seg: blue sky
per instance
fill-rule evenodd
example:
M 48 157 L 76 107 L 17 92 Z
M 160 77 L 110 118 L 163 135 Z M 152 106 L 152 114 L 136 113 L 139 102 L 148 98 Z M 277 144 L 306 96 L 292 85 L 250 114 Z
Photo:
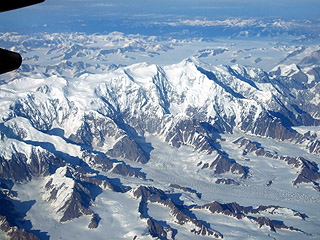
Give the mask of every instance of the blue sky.
M 210 20 L 240 17 L 245 18 L 281 18 L 285 20 L 298 19 L 320 19 L 320 0 L 209 0 L 163 0 L 159 1 L 151 0 L 46 0 L 44 3 L 26 8 L 3 13 L 0 13 L 0 32 L 16 31 L 21 33 L 46 31 L 49 32 L 64 32 L 81 31 L 93 33 L 94 32 L 101 32 L 120 31 L 128 33 L 139 33 L 140 30 L 144 35 L 147 31 L 158 31 L 149 25 L 155 21 L 164 21 L 178 19 L 210 19 Z

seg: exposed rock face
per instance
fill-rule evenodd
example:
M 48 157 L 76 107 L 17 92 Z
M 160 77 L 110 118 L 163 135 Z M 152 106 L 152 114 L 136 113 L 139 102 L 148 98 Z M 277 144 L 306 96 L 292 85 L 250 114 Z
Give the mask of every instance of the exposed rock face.
M 293 183 L 294 185 L 302 183 L 307 183 L 311 182 L 316 184 L 316 180 L 320 179 L 320 176 L 319 169 L 316 163 L 315 162 L 311 162 L 308 160 L 302 157 L 299 157 L 295 159 L 291 159 L 287 157 L 287 158 L 283 159 L 289 164 L 293 164 L 293 162 L 295 162 L 294 165 L 301 169 L 301 171 L 297 178 L 295 179 Z
M 73 104 L 65 98 L 58 98 L 54 97 L 54 91 L 50 91 L 53 90 L 47 86 L 39 88 L 36 92 L 28 94 L 26 98 L 16 100 L 12 108 L 13 111 L 16 116 L 27 118 L 35 128 L 41 131 L 47 131 L 51 129 L 54 122 L 58 122 L 61 123 L 67 118 L 71 115 L 74 108 Z
M 283 141 L 284 140 L 293 140 L 298 138 L 302 136 L 298 133 L 289 128 L 282 124 L 281 119 L 280 119 L 267 113 L 263 113 L 256 121 L 252 121 L 252 119 L 250 116 L 244 119 L 241 123 L 241 129 L 246 132 L 249 132 L 256 135 L 260 136 L 269 137 Z
M 263 216 L 258 216 L 258 217 L 249 215 L 251 214 L 255 215 L 263 213 L 278 214 L 282 214 L 283 210 L 290 213 L 290 217 L 294 217 L 298 216 L 304 220 L 307 216 L 293 210 L 282 208 L 278 206 L 259 206 L 258 208 L 246 207 L 241 206 L 235 202 L 226 204 L 222 204 L 216 201 L 202 206 L 197 206 L 193 209 L 206 209 L 214 214 L 221 214 L 234 217 L 240 219 L 246 218 L 251 220 L 257 223 L 261 229 L 262 225 L 263 226 L 269 227 L 271 231 L 276 232 L 276 229 L 285 229 L 293 231 L 298 231 L 303 232 L 296 228 L 287 226 L 282 222 L 272 220 L 267 217 Z
M 90 167 L 94 167 L 96 169 L 100 169 L 104 171 L 108 171 L 113 168 L 113 166 L 114 162 L 109 158 L 101 154 L 97 154 L 87 151 L 83 151 L 82 156 L 82 158 Z
M 113 148 L 106 153 L 112 157 L 119 158 L 123 158 L 138 162 L 144 163 L 148 163 L 149 157 L 145 151 L 140 147 L 138 143 L 137 143 L 128 137 L 130 136 L 125 136 L 119 140 L 113 147 Z
M 158 239 L 174 239 L 173 231 L 174 231 L 173 229 L 166 227 L 161 226 L 161 225 L 154 220 L 150 218 L 147 221 L 148 229 L 151 236 Z
M 98 227 L 100 219 L 100 218 L 97 214 L 93 214 L 90 222 L 88 226 L 89 229 L 93 229 Z
M 5 179 L 9 179 L 15 182 L 23 182 L 31 180 L 32 177 L 37 177 L 46 176 L 54 172 L 56 168 L 57 168 L 66 164 L 62 159 L 47 151 L 38 147 L 29 147 L 31 152 L 28 157 L 24 152 L 20 152 L 16 149 L 14 143 L 11 146 L 11 156 L 9 159 L 5 156 L 0 156 L 0 177 Z
M 221 184 L 232 185 L 230 184 L 236 185 L 240 185 L 239 183 L 232 179 L 231 179 L 220 178 L 216 180 L 215 183 L 217 184 Z
M 6 233 L 10 240 L 40 240 L 37 236 L 32 233 L 28 232 L 24 229 L 22 229 L 16 226 L 11 226 L 7 220 L 6 217 L 2 216 L 0 216 L 0 229 L 4 232 Z
M 195 207 L 195 209 L 203 209 L 201 208 L 208 209 L 210 212 L 215 213 L 222 213 L 225 215 L 234 217 L 240 219 L 244 217 L 247 212 L 248 214 L 248 209 L 242 207 L 238 204 L 234 202 L 233 203 L 225 204 L 221 204 L 218 202 L 214 202 L 205 205 L 201 207 Z
M 69 136 L 70 140 L 74 141 L 74 142 L 83 144 L 87 146 L 102 147 L 102 149 L 105 145 L 109 146 L 108 140 L 118 139 L 126 133 L 120 129 L 113 120 L 100 114 L 96 113 L 90 113 L 83 116 L 82 123 L 76 133 Z
M 219 154 L 216 158 L 211 164 L 209 168 L 215 170 L 213 171 L 217 174 L 230 173 L 240 175 L 243 177 L 241 178 L 246 178 L 248 174 L 248 170 L 246 168 L 239 164 L 235 162 L 235 161 L 224 156 Z
M 87 151 L 84 151 L 82 157 L 85 162 L 91 167 L 94 169 L 100 169 L 106 172 L 109 171 L 113 173 L 118 174 L 124 176 L 136 177 L 137 178 L 145 179 L 146 177 L 145 173 L 131 167 L 123 162 L 119 162 L 116 160 L 112 160 L 106 156 L 99 154 L 92 153 Z
M 142 179 L 146 179 L 145 174 L 135 169 L 134 169 L 123 163 L 117 163 L 119 164 L 115 164 L 114 168 L 112 169 L 112 173 L 118 174 L 120 175 L 134 177 Z
M 310 54 L 310 56 L 305 57 L 300 63 L 300 64 L 313 65 L 320 65 L 320 50 L 316 51 L 315 51 Z
M 184 119 L 177 122 L 174 121 L 172 127 L 165 131 L 161 133 L 165 135 L 165 141 L 171 145 L 178 148 L 183 145 L 192 146 L 196 150 L 200 152 L 206 152 L 207 154 L 211 154 L 217 151 L 214 145 L 214 137 L 213 135 L 214 131 L 213 127 L 206 123 L 200 123 L 199 121 L 190 119 Z
M 181 190 L 188 193 L 196 194 L 196 195 L 200 200 L 201 198 L 201 193 L 200 193 L 195 190 L 188 187 L 184 187 L 177 184 L 170 184 L 171 189 L 172 188 Z
M 290 98 L 290 104 L 285 104 L 289 114 L 286 117 L 295 125 L 318 126 L 320 125 L 319 116 L 319 104 L 317 100 L 316 92 L 319 92 L 319 84 L 320 80 L 319 75 L 319 66 L 310 66 L 303 68 L 297 65 L 293 64 L 289 66 L 279 65 L 277 71 L 274 70 L 269 72 L 269 76 L 276 82 L 274 84 L 284 93 Z M 281 97 L 284 99 L 285 95 Z M 284 110 L 282 108 L 282 113 Z
M 259 217 L 257 218 L 253 218 L 253 222 L 254 221 L 258 224 L 260 228 L 264 226 L 269 227 L 271 231 L 276 232 L 276 228 L 281 229 L 285 229 L 298 231 L 299 230 L 292 227 L 287 227 L 287 226 L 283 224 L 279 224 L 274 221 L 270 220 L 269 218 L 263 217 Z
M 245 149 L 244 150 L 243 155 L 248 153 L 253 152 L 258 156 L 265 156 L 270 158 L 277 159 L 284 161 L 288 164 L 298 169 L 299 169 L 299 173 L 297 177 L 293 182 L 294 185 L 305 183 L 312 183 L 317 191 L 319 189 L 319 185 L 316 180 L 320 179 L 320 174 L 318 165 L 314 162 L 312 162 L 302 157 L 279 156 L 278 154 L 267 151 L 262 147 L 261 147 L 259 143 L 253 142 L 248 139 L 242 137 L 233 142 L 241 148 Z
M 311 141 L 312 142 L 308 143 L 307 148 L 311 154 L 312 153 L 318 155 L 320 155 L 320 140 L 315 139 L 317 140 Z
M 140 187 L 136 189 L 133 193 L 136 198 L 142 198 L 139 207 L 139 211 L 142 217 L 148 216 L 147 210 L 147 206 L 148 202 L 161 204 L 169 208 L 171 215 L 175 218 L 177 223 L 181 225 L 191 224 L 195 227 L 190 231 L 198 235 L 209 236 L 215 238 L 223 238 L 222 234 L 207 227 L 209 224 L 203 222 L 199 220 L 190 214 L 190 215 L 184 213 L 189 211 L 185 206 L 177 205 L 161 190 L 153 187 L 140 186 Z
M 119 127 L 113 120 L 107 117 L 97 114 L 92 113 L 88 115 L 85 115 L 82 124 L 75 134 L 71 134 L 69 138 L 73 141 L 77 143 L 83 144 L 86 146 L 102 148 L 109 156 L 117 158 L 122 158 L 127 159 L 133 161 L 144 163 L 148 162 L 149 158 L 148 154 L 139 146 L 139 144 L 129 137 L 126 132 Z

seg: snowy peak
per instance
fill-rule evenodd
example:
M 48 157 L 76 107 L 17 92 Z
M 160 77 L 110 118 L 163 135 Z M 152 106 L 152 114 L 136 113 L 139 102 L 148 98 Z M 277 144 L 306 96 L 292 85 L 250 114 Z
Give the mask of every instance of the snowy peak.
M 301 71 L 300 67 L 298 65 L 294 64 L 288 65 L 282 65 L 284 64 L 277 66 L 271 70 L 271 72 L 275 72 L 278 76 L 282 76 L 291 77 Z

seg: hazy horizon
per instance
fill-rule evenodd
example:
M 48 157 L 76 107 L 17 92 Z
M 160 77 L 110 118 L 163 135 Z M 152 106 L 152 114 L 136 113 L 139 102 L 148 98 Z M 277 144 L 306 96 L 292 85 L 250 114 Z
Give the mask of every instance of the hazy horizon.
M 161 1 L 162 2 L 151 0 L 147 1 L 137 0 L 139 1 L 120 0 L 122 1 L 102 0 L 87 1 L 81 0 L 71 0 L 67 1 L 57 0 L 46 0 L 44 3 L 25 8 L 7 12 L 0 14 L 0 21 L 1 23 L 0 32 L 14 32 L 25 33 L 48 32 L 78 32 L 99 33 L 117 31 L 128 33 L 156 34 L 161 28 L 161 22 L 192 19 L 220 20 L 234 18 L 277 18 L 285 20 L 301 20 L 305 19 L 316 20 L 320 20 L 320 1 L 315 0 L 299 1 L 279 0 L 281 1 L 258 1 L 248 0 L 244 1 L 234 0 L 205 0 L 193 1 L 189 0 Z

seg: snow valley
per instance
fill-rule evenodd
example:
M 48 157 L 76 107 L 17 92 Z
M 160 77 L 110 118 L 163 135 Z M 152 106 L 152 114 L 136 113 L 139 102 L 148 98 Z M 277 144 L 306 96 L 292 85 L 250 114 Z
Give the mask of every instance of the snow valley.
M 25 55 L 24 65 L 19 71 L 1 76 L 0 95 L 0 190 L 0 230 L 3 237 L 38 239 L 216 239 L 317 239 L 320 235 L 319 165 L 320 161 L 320 60 L 319 45 L 265 40 L 216 40 L 162 38 L 114 32 L 106 35 L 68 34 L 41 34 L 35 35 L 1 34 L 1 41 Z

